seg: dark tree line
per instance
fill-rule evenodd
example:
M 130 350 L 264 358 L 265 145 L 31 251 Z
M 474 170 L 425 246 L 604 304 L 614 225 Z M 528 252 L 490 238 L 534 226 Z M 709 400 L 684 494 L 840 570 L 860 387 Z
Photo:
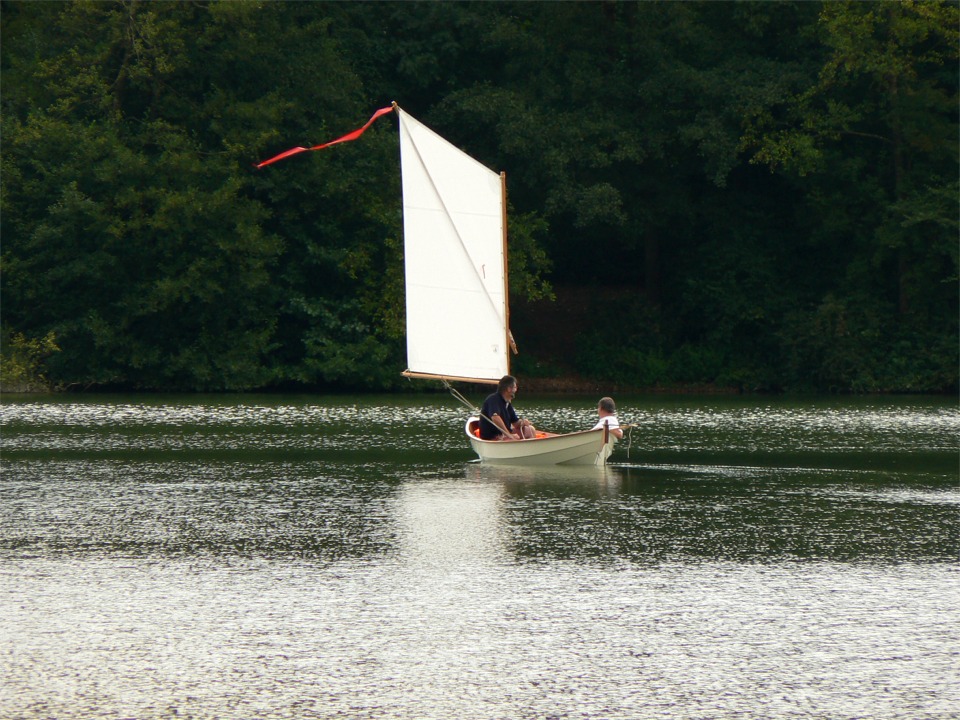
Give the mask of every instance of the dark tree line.
M 958 2 L 640 2 L 503 3 L 3 2 L 2 10 L 2 289 L 2 338 L 6 365 L 19 351 L 58 347 L 41 358 L 47 378 L 62 386 L 205 390 L 264 388 L 394 389 L 403 366 L 402 257 L 398 140 L 393 116 L 380 120 L 358 141 L 257 171 L 253 164 L 293 145 L 324 142 L 361 125 L 372 112 L 393 100 L 481 161 L 509 175 L 512 325 L 523 345 L 515 369 L 526 376 L 574 374 L 632 386 L 695 384 L 824 391 L 955 391 L 958 384 Z

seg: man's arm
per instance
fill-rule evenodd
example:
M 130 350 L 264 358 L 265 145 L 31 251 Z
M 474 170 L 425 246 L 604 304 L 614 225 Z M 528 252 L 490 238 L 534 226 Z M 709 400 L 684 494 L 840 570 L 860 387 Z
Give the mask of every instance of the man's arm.
M 504 421 L 499 414 L 495 413 L 490 418 L 494 425 L 495 425 L 502 430 L 507 438 L 514 438 L 514 434 L 506 425 Z

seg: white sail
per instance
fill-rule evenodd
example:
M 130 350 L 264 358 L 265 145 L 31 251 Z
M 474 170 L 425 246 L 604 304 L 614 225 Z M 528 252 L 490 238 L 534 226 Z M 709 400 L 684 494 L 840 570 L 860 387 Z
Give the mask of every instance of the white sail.
M 400 137 L 404 227 L 408 374 L 494 381 L 509 372 L 503 183 L 502 178 L 396 107 L 400 123 Z

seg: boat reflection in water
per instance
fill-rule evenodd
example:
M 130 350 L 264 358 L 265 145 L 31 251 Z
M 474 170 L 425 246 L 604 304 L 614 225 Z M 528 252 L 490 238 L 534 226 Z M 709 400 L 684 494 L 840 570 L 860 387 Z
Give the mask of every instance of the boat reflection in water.
M 476 483 L 489 483 L 501 485 L 506 495 L 519 497 L 548 491 L 553 494 L 572 494 L 594 498 L 615 495 L 620 491 L 621 474 L 616 468 L 606 465 L 500 465 L 476 461 L 466 465 L 464 473 L 466 480 Z

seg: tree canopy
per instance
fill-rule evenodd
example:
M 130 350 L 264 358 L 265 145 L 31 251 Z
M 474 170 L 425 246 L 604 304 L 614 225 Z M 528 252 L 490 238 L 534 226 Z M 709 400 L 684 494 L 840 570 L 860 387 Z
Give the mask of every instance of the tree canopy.
M 393 389 L 403 366 L 402 253 L 398 139 L 392 118 L 375 123 L 360 140 L 257 171 L 254 164 L 293 145 L 322 143 L 357 127 L 376 109 L 395 101 L 480 161 L 509 175 L 512 324 L 521 346 L 517 373 L 546 376 L 572 374 L 632 387 L 708 384 L 765 390 L 876 391 L 956 391 L 958 384 L 958 2 L 717 2 L 437 3 L 2 1 L 2 85 L 0 339 L 52 350 L 43 359 L 45 377 L 60 386 L 195 390 L 270 388 Z

